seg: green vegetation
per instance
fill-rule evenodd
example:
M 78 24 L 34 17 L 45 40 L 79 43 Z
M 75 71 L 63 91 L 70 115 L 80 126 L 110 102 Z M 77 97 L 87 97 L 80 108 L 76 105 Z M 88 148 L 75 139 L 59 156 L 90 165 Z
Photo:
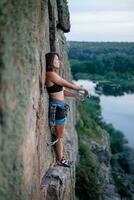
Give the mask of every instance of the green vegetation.
M 102 121 L 98 123 L 100 124 L 100 126 L 109 133 L 110 137 L 110 145 L 112 153 L 112 154 L 116 154 L 116 153 L 124 151 L 123 150 L 123 145 L 128 141 L 126 141 L 122 132 L 115 129 L 112 124 L 106 124 L 106 123 Z
M 87 200 L 93 199 L 98 200 L 103 199 L 102 194 L 102 188 L 100 184 L 99 174 L 103 175 L 103 171 L 97 158 L 97 154 L 93 153 L 91 150 L 91 141 L 97 142 L 99 145 L 99 143 L 106 132 L 109 136 L 110 140 L 111 154 L 112 152 L 111 161 L 112 173 L 119 193 L 122 198 L 129 200 L 133 199 L 132 195 L 134 186 L 133 179 L 129 173 L 129 166 L 128 159 L 124 150 L 124 147 L 127 142 L 122 132 L 115 130 L 112 124 L 106 124 L 103 120 L 101 116 L 101 108 L 99 104 L 99 97 L 92 97 L 88 99 L 83 103 L 79 103 L 78 106 L 80 114 L 80 119 L 77 124 L 76 128 L 77 128 L 79 144 L 79 163 L 76 168 L 76 192 L 78 199 L 82 200 L 89 199 Z M 123 95 L 124 92 L 134 92 L 134 43 L 111 43 L 80 42 L 70 42 L 69 53 L 69 58 L 70 60 L 72 73 L 75 79 L 88 79 L 99 82 L 97 85 L 96 89 L 100 93 L 107 95 Z
M 97 176 L 97 172 L 99 168 L 97 161 L 95 157 L 91 151 L 89 147 L 89 141 L 92 137 L 93 140 L 97 140 L 101 137 L 101 133 L 98 128 L 97 124 L 95 120 L 98 115 L 100 112 L 99 99 L 96 97 L 91 97 L 91 99 L 87 99 L 85 103 L 84 104 L 80 103 L 79 104 L 78 106 L 80 114 L 80 119 L 77 124 L 76 126 L 78 134 L 79 142 L 79 159 L 80 159 L 79 163 L 76 168 L 76 193 L 77 197 L 81 200 L 90 200 L 94 199 L 95 200 L 99 200 L 102 194 L 101 187 L 98 180 Z
M 96 121 L 97 119 L 98 121 L 98 116 L 100 116 L 100 111 L 99 98 L 97 97 L 91 97 L 91 98 L 86 100 L 84 104 L 79 104 L 79 111 L 81 116 L 80 121 L 79 121 L 77 126 L 76 127 L 78 131 L 79 135 L 81 133 L 87 136 L 87 135 L 91 138 L 95 139 L 95 140 L 99 139 L 100 136 L 101 138 L 101 133 L 102 132 L 98 131 L 98 127 Z
M 134 43 L 130 43 L 124 42 L 120 43 L 116 42 L 69 42 L 69 50 L 68 54 L 70 59 L 71 69 L 74 79 L 78 79 L 83 78 L 87 79 L 104 81 L 108 80 L 115 84 L 120 85 L 122 90 L 122 91 L 129 92 L 134 92 Z
M 131 192 L 121 183 L 122 179 L 126 182 L 126 177 L 125 177 L 119 173 L 122 168 L 122 172 L 127 173 L 128 171 L 128 162 L 125 158 L 122 153 L 123 149 L 123 145 L 127 142 L 126 141 L 123 134 L 119 131 L 114 129 L 114 127 L 110 124 L 106 124 L 101 117 L 101 108 L 99 104 L 99 97 L 91 96 L 90 99 L 86 99 L 83 103 L 78 103 L 78 107 L 80 114 L 80 118 L 76 126 L 78 134 L 79 148 L 79 163 L 76 167 L 76 192 L 77 198 L 81 200 L 92 199 L 96 200 L 103 199 L 102 194 L 102 189 L 99 180 L 98 174 L 103 174 L 100 168 L 99 163 L 95 154 L 91 151 L 90 146 L 90 141 L 95 141 L 99 143 L 105 131 L 110 137 L 110 143 L 112 155 L 111 162 L 113 176 L 117 185 L 117 187 L 121 196 L 129 198 L 131 196 Z

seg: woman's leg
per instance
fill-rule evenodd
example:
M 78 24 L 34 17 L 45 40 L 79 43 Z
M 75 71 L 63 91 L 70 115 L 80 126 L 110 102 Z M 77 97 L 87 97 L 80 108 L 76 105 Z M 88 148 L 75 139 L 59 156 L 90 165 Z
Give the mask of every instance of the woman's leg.
M 58 161 L 59 159 L 60 161 L 63 156 L 64 146 L 63 141 L 64 133 L 65 125 L 57 125 L 55 126 L 56 138 L 58 138 L 59 139 L 57 143 L 55 144 L 57 157 Z

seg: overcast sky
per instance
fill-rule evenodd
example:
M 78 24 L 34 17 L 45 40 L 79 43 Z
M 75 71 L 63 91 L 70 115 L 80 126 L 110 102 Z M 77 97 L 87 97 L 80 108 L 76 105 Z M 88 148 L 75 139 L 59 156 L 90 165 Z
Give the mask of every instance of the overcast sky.
M 66 33 L 67 40 L 80 41 L 127 41 L 134 42 L 134 0 L 68 0 L 69 10 L 70 10 L 71 28 L 71 32 L 67 34 Z

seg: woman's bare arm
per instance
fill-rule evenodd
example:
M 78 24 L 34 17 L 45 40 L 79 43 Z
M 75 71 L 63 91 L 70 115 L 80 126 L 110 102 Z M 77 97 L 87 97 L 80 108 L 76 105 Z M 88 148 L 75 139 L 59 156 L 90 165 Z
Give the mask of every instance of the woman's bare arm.
M 81 90 L 81 87 L 72 83 L 71 83 L 60 77 L 57 73 L 53 72 L 47 72 L 47 78 L 52 82 L 65 87 L 76 90 Z
M 64 95 L 68 97 L 76 97 L 77 94 L 73 92 L 66 90 L 64 90 Z
M 64 90 L 64 96 L 69 97 L 74 97 L 79 101 L 84 100 L 84 97 L 88 96 L 84 93 L 83 95 L 82 95 L 78 93 L 72 92 L 73 91 Z

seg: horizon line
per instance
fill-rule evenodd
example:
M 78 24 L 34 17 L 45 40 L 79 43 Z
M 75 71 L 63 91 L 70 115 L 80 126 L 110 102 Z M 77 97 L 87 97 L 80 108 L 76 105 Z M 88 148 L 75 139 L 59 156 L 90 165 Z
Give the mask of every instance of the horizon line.
M 101 43 L 103 42 L 104 43 L 134 43 L 134 41 L 87 41 L 83 40 L 85 41 L 79 40 L 67 40 L 67 42 L 93 42 L 96 43 L 94 42 Z

